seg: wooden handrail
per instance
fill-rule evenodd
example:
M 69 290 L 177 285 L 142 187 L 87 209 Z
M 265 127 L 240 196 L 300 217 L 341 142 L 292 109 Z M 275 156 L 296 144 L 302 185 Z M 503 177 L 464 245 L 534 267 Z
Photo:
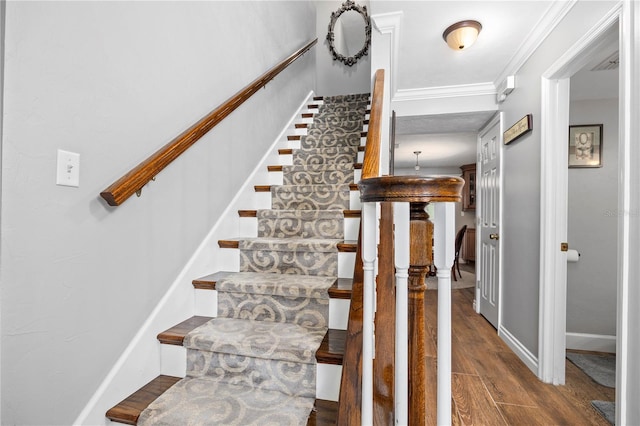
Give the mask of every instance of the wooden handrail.
M 363 298 L 363 265 L 361 252 L 362 248 L 362 229 L 360 231 L 354 268 L 353 283 L 346 338 L 341 381 L 337 425 L 355 425 L 361 423 L 362 358 Z M 378 176 L 380 160 L 380 142 L 384 85 L 384 70 L 380 69 L 375 72 L 373 87 L 370 114 L 362 172 L 362 178 Z
M 252 82 L 164 146 L 112 184 L 100 194 L 110 206 L 118 206 L 135 193 L 151 180 L 162 170 L 178 157 L 221 121 L 297 59 L 311 49 L 317 42 L 317 38 L 305 45 Z
M 380 164 L 380 154 L 381 130 L 383 106 L 384 84 L 384 69 L 378 69 L 375 74 L 373 87 L 369 123 L 364 157 L 362 169 L 362 179 L 365 179 L 379 176 Z

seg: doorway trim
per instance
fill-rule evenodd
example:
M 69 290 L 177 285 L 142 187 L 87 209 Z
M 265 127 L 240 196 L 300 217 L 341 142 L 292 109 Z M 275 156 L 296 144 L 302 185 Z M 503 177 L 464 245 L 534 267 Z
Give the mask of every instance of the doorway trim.
M 560 251 L 560 243 L 567 242 L 568 154 L 565 141 L 567 137 L 569 123 L 570 77 L 585 66 L 596 51 L 613 43 L 620 43 L 620 34 L 610 30 L 621 21 L 623 3 L 619 3 L 586 34 L 561 57 L 542 75 L 541 112 L 541 209 L 539 335 L 538 377 L 545 382 L 559 385 L 565 383 L 566 317 L 567 269 L 566 252 Z

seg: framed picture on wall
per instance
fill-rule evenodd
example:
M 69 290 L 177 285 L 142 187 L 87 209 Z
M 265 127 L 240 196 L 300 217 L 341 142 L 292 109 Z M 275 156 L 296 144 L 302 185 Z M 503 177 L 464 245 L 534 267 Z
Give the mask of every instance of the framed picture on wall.
M 569 150 L 568 163 L 569 168 L 587 168 L 602 167 L 602 138 L 603 124 L 590 124 L 588 125 L 575 125 L 569 126 L 569 141 L 568 146 Z

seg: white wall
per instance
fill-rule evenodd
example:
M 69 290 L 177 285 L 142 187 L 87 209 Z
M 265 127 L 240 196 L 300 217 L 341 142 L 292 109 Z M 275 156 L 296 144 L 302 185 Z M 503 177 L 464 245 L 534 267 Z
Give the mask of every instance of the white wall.
M 611 336 L 616 334 L 617 267 L 618 185 L 618 98 L 571 102 L 570 108 L 570 125 L 603 124 L 603 159 L 601 168 L 572 168 L 568 170 L 568 238 L 571 248 L 578 250 L 581 254 L 579 262 L 567 264 L 567 332 Z
M 501 262 L 503 266 L 502 311 L 502 326 L 528 351 L 536 358 L 538 351 L 540 252 L 540 169 L 541 147 L 540 143 L 541 75 L 601 18 L 615 5 L 606 1 L 577 2 L 516 75 L 517 87 L 502 105 L 507 128 L 527 114 L 533 113 L 533 131 L 528 135 L 504 147 L 503 156 L 503 202 L 504 208 L 502 238 L 504 256 Z
M 353 93 L 367 93 L 371 91 L 371 63 L 370 54 L 363 57 L 353 66 L 348 66 L 340 61 L 334 61 L 329 49 L 326 38 L 332 12 L 337 11 L 344 2 L 339 0 L 316 0 L 317 13 L 316 18 L 316 27 L 318 43 L 315 53 L 316 57 L 316 64 L 317 94 L 322 95 L 331 95 Z M 364 1 L 358 0 L 356 4 L 367 7 L 369 13 L 369 0 Z
M 108 207 L 98 195 L 101 190 L 267 69 L 315 37 L 315 9 L 312 2 L 9 2 L 6 6 L 6 26 L 2 180 L 1 232 L 2 424 L 71 424 L 122 352 L 271 143 L 315 83 L 315 54 L 309 54 L 291 66 L 145 187 L 141 198 L 133 197 L 117 208 Z M 57 148 L 81 153 L 79 189 L 54 185 Z

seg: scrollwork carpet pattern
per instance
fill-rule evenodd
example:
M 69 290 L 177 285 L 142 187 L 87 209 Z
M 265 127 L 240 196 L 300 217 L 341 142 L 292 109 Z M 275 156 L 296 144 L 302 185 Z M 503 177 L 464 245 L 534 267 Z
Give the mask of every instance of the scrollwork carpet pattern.
M 257 210 L 257 238 L 241 238 L 238 243 L 240 262 L 239 272 L 227 273 L 217 281 L 217 316 L 189 333 L 182 342 L 187 352 L 186 376 L 145 409 L 137 422 L 142 425 L 305 425 L 314 403 L 316 387 L 316 365 L 315 354 L 325 335 L 329 324 L 329 288 L 336 282 L 338 274 L 338 245 L 344 238 L 344 212 L 350 205 L 350 184 L 354 179 L 354 164 L 357 158 L 369 94 L 326 97 L 300 141 L 300 147 L 293 150 L 293 164 L 283 166 L 283 184 L 271 188 L 271 209 Z

